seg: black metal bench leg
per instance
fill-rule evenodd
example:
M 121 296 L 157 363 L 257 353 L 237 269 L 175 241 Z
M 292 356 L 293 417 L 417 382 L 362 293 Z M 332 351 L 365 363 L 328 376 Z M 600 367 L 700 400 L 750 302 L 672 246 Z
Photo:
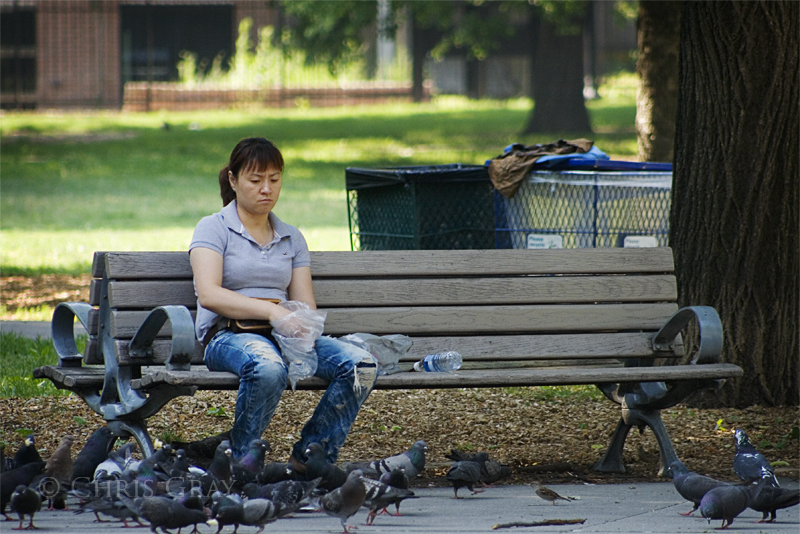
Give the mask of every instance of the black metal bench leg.
M 661 416 L 661 410 L 643 410 L 623 409 L 623 416 L 629 425 L 642 426 L 646 425 L 652 430 L 657 440 L 660 451 L 660 463 L 658 476 L 665 477 L 669 476 L 668 469 L 672 462 L 678 460 L 677 454 L 675 452 Z
M 624 444 L 632 425 L 627 424 L 621 417 L 612 436 L 609 446 L 601 459 L 593 465 L 593 469 L 600 472 L 617 473 L 623 473 L 626 471 L 623 457 Z
M 136 442 L 144 458 L 151 456 L 155 451 L 152 441 L 147 430 L 145 421 L 109 421 L 107 424 L 113 435 L 123 437 L 133 437 Z

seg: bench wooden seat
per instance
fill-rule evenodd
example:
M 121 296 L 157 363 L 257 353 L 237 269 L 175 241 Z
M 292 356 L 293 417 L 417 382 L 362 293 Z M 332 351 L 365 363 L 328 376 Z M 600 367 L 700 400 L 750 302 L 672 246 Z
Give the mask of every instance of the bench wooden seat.
M 425 354 L 455 349 L 465 358 L 462 369 L 453 374 L 402 372 L 378 377 L 376 389 L 459 388 L 596 384 L 608 398 L 622 405 L 622 417 L 604 457 L 594 466 L 597 470 L 621 472 L 623 443 L 632 426 L 649 426 L 657 436 L 664 467 L 676 458 L 659 413 L 698 389 L 719 387 L 723 380 L 743 375 L 739 366 L 718 362 L 723 339 L 720 320 L 713 308 L 698 306 L 678 310 L 672 251 L 667 248 L 646 249 L 498 250 L 342 252 L 312 252 L 312 271 L 317 305 L 328 312 L 324 334 L 336 336 L 352 333 L 404 334 L 413 338 L 413 347 L 399 362 L 405 372 Z M 200 390 L 237 390 L 240 381 L 234 374 L 208 371 L 203 362 L 203 346 L 195 340 L 193 320 L 196 304 L 188 255 L 184 252 L 97 252 L 94 259 L 90 303 L 63 303 L 55 310 L 52 327 L 59 365 L 36 368 L 33 376 L 50 379 L 58 387 L 74 391 L 105 418 L 114 433 L 134 436 L 145 455 L 153 452 L 145 421 L 173 398 Z M 700 331 L 698 346 L 691 356 L 685 355 L 681 331 L 692 323 Z M 83 354 L 76 350 L 72 325 L 76 317 L 86 328 L 90 336 Z M 317 377 L 298 381 L 297 389 L 321 389 L 328 385 Z

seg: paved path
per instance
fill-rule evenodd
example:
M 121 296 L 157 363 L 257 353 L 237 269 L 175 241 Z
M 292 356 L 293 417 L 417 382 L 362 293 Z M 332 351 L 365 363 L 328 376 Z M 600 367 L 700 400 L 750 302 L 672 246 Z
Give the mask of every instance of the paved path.
M 360 534 L 387 532 L 394 533 L 490 533 L 495 525 L 540 522 L 553 519 L 584 519 L 584 524 L 507 528 L 495 528 L 497 532 L 521 533 L 560 532 L 603 533 L 707 533 L 720 526 L 721 521 L 708 521 L 700 517 L 685 517 L 678 514 L 690 510 L 691 505 L 679 497 L 670 483 L 638 483 L 606 485 L 558 485 L 548 486 L 563 495 L 579 498 L 570 502 L 560 502 L 555 506 L 536 497 L 529 486 L 512 485 L 493 488 L 474 496 L 464 489 L 459 491 L 465 498 L 454 501 L 451 488 L 418 488 L 414 490 L 420 498 L 406 501 L 401 505 L 402 517 L 378 516 L 373 526 L 363 526 L 367 510 L 359 511 L 349 522 L 358 525 Z M 69 511 L 44 511 L 36 514 L 35 525 L 43 532 L 58 534 L 120 532 L 121 523 L 95 523 L 93 513 L 74 514 Z M 756 524 L 761 514 L 748 509 L 735 519 L 730 529 L 747 533 L 791 534 L 800 533 L 800 507 L 778 511 L 777 523 Z M 284 519 L 266 526 L 265 533 L 277 532 L 334 533 L 341 532 L 339 520 L 320 513 L 301 513 L 290 519 Z M 257 527 L 240 526 L 238 533 L 255 534 Z M 17 523 L 1 522 L 0 531 L 9 532 Z M 216 533 L 216 527 L 200 526 L 200 533 Z M 233 526 L 227 526 L 222 533 L 233 533 Z

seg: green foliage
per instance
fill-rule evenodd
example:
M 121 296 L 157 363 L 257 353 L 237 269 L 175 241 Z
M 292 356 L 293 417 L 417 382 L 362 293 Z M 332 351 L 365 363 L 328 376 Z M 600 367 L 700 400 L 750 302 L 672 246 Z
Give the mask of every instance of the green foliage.
M 0 336 L 0 397 L 18 397 L 27 398 L 42 395 L 67 395 L 71 393 L 61 390 L 57 390 L 50 381 L 45 379 L 39 380 L 32 377 L 32 370 L 43 365 L 54 365 L 58 363 L 57 355 L 50 339 L 29 339 L 14 333 L 2 332 Z M 77 342 L 79 351 L 84 349 L 87 336 L 79 336 Z
M 211 407 L 206 411 L 206 415 L 216 417 L 220 417 L 224 418 L 229 416 L 224 407 L 218 406 L 220 407 Z

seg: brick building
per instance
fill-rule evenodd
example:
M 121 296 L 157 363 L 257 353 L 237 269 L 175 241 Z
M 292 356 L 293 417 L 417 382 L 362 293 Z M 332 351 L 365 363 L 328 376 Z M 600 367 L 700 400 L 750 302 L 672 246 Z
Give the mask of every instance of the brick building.
M 0 0 L 0 105 L 4 108 L 43 108 L 66 107 L 121 108 L 124 84 L 129 81 L 163 81 L 175 79 L 179 53 L 185 49 L 197 52 L 200 58 L 212 59 L 218 54 L 231 55 L 239 21 L 247 16 L 253 19 L 255 28 L 273 23 L 274 13 L 268 1 L 258 2 L 247 0 Z

